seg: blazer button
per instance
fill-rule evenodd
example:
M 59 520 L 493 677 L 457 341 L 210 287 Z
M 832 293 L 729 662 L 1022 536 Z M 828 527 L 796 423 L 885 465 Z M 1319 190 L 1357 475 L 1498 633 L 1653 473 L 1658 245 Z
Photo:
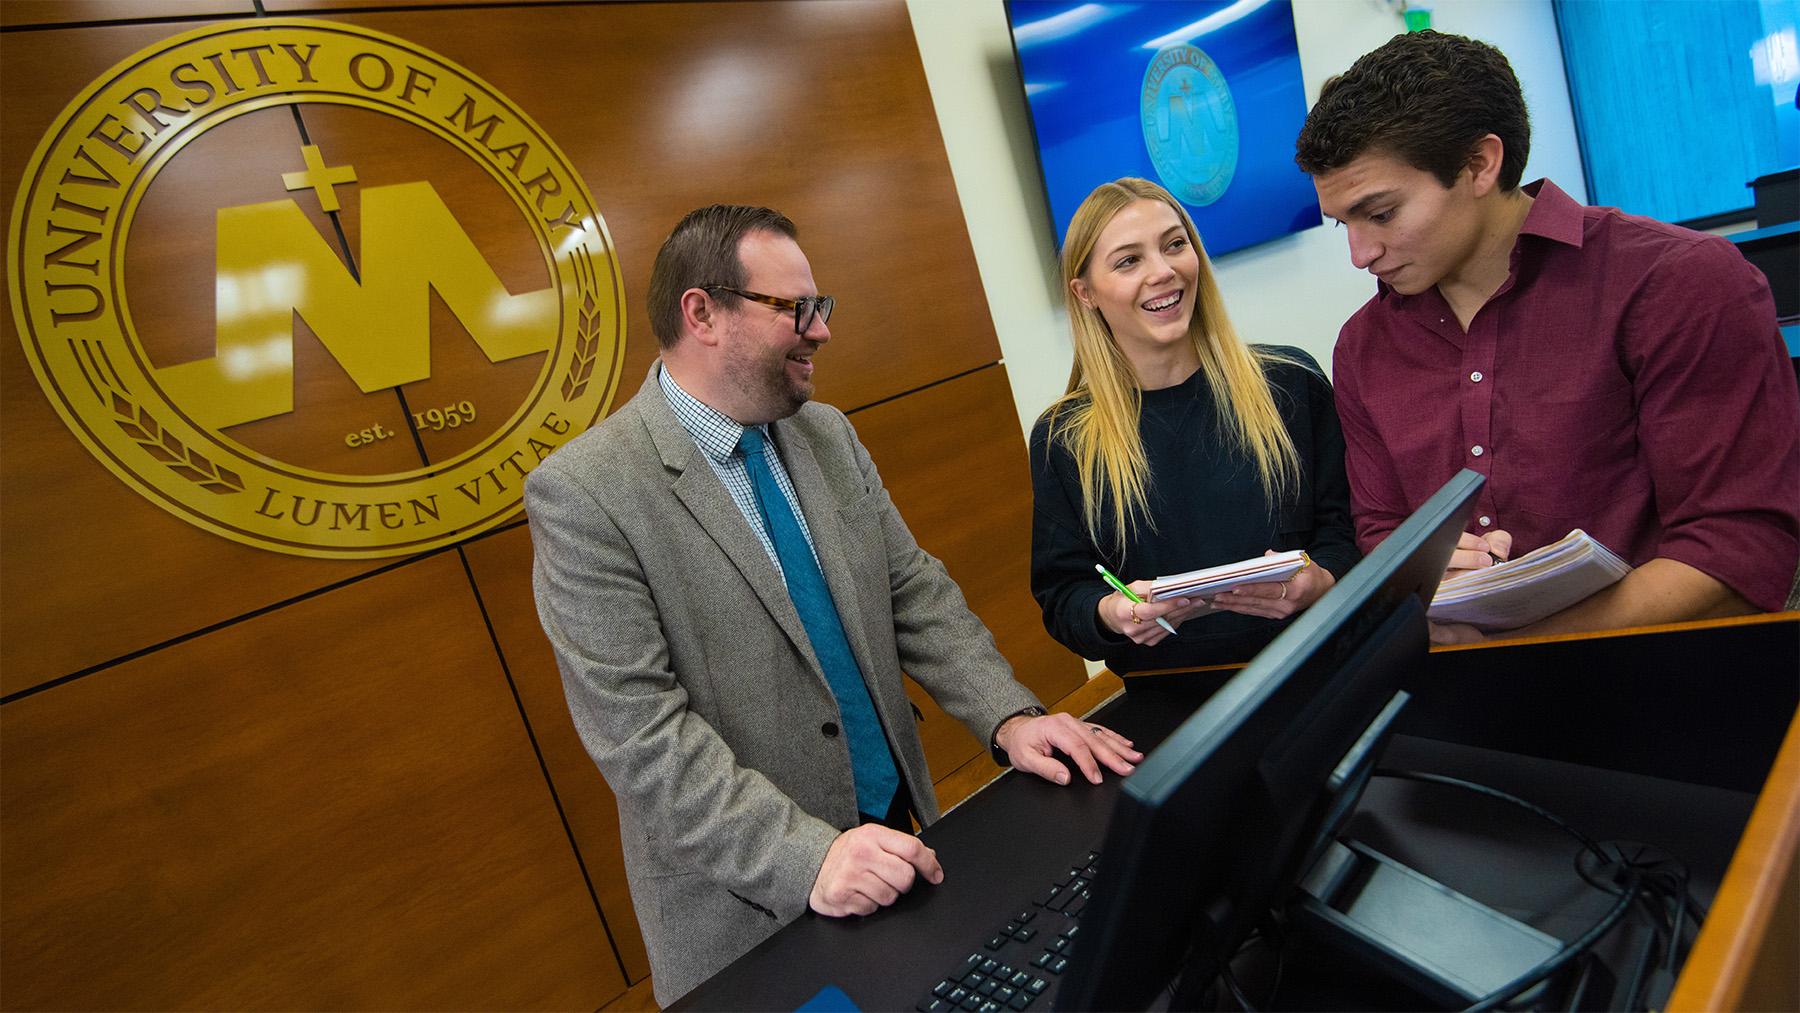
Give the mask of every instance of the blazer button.
M 827 737 L 835 737 L 839 734 L 839 729 L 836 723 L 830 722 L 826 722 L 821 725 L 821 732 Z

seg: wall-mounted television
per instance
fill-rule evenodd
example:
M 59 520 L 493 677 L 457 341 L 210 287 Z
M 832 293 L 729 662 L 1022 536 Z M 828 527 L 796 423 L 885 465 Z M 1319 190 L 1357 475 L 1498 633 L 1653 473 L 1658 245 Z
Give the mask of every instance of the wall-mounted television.
M 1008 0 L 1007 12 L 1058 244 L 1078 204 L 1096 185 L 1125 175 L 1159 181 L 1187 205 L 1209 252 L 1215 256 L 1322 224 L 1312 181 L 1293 163 L 1294 142 L 1307 111 L 1290 0 L 1171 0 L 1107 3 L 1072 0 Z

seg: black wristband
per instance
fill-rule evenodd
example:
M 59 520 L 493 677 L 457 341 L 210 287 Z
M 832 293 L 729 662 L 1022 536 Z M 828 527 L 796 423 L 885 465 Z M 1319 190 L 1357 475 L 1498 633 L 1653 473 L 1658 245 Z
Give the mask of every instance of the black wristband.
M 1000 727 L 1013 718 L 1021 716 L 1037 717 L 1047 715 L 1048 711 L 1044 707 L 1036 705 L 1023 708 L 1008 715 L 996 724 L 990 740 L 990 754 L 996 764 L 1002 767 L 1010 766 L 1010 759 L 1005 751 L 998 745 L 997 736 Z

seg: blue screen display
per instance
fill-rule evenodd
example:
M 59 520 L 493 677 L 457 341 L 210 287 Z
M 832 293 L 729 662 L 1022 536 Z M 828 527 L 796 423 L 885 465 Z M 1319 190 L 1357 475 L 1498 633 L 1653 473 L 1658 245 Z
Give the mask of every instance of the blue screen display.
M 1100 3 L 1061 0 L 1010 0 L 1008 11 L 1058 244 L 1081 200 L 1097 185 L 1122 176 L 1139 176 L 1160 182 L 1186 204 L 1209 252 L 1215 256 L 1322 224 L 1313 183 L 1293 163 L 1294 142 L 1307 112 L 1290 0 Z

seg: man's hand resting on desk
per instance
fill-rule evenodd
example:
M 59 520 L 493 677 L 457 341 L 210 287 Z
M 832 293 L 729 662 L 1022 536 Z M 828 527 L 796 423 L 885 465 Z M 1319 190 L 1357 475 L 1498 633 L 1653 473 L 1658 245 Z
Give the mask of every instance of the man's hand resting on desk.
M 933 851 L 914 836 L 876 824 L 867 824 L 842 832 L 831 844 L 809 895 L 809 907 L 819 914 L 834 917 L 866 915 L 891 904 L 910 889 L 919 875 L 934 885 L 943 881 L 943 871 Z
M 1067 769 L 1053 754 L 1059 751 L 1068 755 L 1091 783 L 1101 783 L 1101 764 L 1120 775 L 1130 774 L 1144 754 L 1133 749 L 1130 740 L 1100 725 L 1081 721 L 1065 713 L 1037 716 L 1016 715 L 1003 722 L 995 734 L 995 742 L 1007 755 L 1014 768 L 1031 773 L 1057 784 L 1066 784 L 1070 778 Z

